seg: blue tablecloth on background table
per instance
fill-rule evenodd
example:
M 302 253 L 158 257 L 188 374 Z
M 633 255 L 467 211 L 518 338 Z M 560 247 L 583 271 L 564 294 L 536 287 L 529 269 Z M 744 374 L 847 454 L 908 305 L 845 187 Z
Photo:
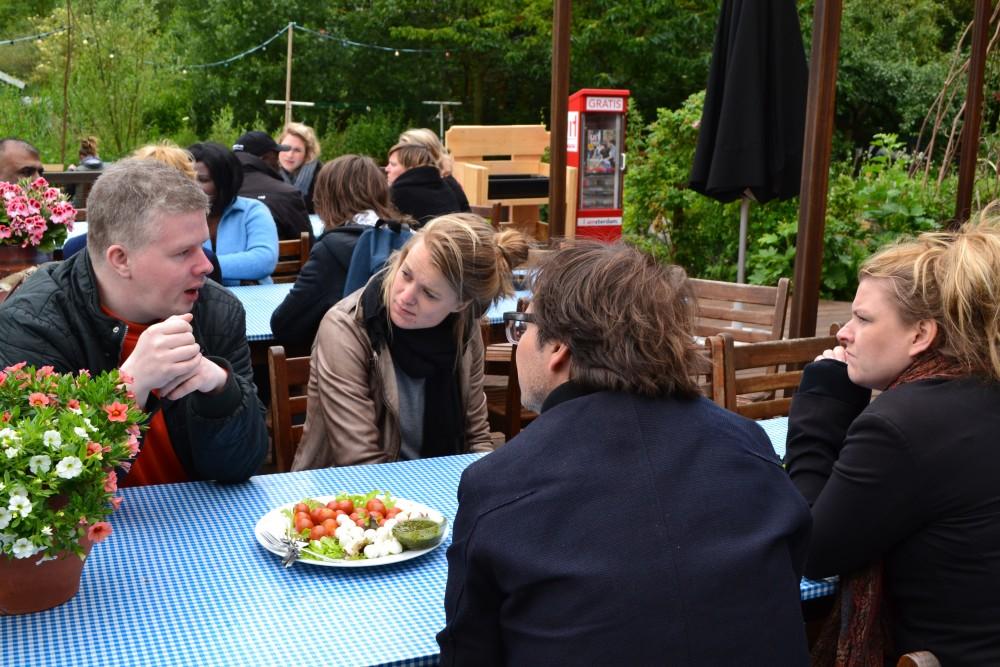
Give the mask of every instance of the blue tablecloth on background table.
M 440 510 L 452 523 L 457 509 L 456 490 L 462 470 L 480 455 L 463 455 L 389 464 L 326 469 L 255 477 L 245 484 L 227 485 L 198 482 L 123 489 L 124 504 L 111 520 L 114 534 L 104 543 L 95 546 L 85 566 L 79 594 L 64 605 L 48 611 L 17 617 L 0 617 L 0 664 L 23 667 L 169 665 L 275 665 L 316 663 L 335 665 L 433 665 L 438 661 L 435 636 L 445 623 L 443 600 L 447 574 L 446 543 L 430 553 L 408 562 L 369 568 L 332 568 L 299 563 L 288 569 L 255 542 L 253 528 L 257 520 L 273 508 L 311 496 L 382 489 Z M 802 601 L 832 594 L 834 583 L 803 580 L 800 587 Z
M 272 340 L 273 336 L 270 326 L 270 319 L 273 312 L 282 302 L 292 287 L 292 283 L 248 286 L 237 286 L 229 288 L 242 304 L 246 312 L 246 326 L 247 340 L 251 342 Z M 492 306 L 484 316 L 492 325 L 501 324 L 503 313 L 516 310 L 517 299 L 521 297 L 530 297 L 530 292 L 518 291 L 514 297 L 504 298 Z
M 248 342 L 272 340 L 273 336 L 270 326 L 270 319 L 273 312 L 283 301 L 293 286 L 292 282 L 275 284 L 247 286 L 235 286 L 229 288 L 242 304 L 246 313 L 246 333 Z

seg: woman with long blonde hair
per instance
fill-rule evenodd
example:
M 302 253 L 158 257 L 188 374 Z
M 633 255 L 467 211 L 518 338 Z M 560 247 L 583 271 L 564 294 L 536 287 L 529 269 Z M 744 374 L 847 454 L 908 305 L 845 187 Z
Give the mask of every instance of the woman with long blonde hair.
M 388 267 L 365 286 L 327 311 L 320 325 L 312 351 L 305 431 L 292 466 L 296 469 L 386 462 L 492 449 L 483 384 L 484 350 L 478 322 L 493 300 L 512 293 L 511 269 L 527 258 L 528 242 L 518 232 L 506 231 L 498 234 L 480 217 L 469 214 L 451 214 L 434 219 L 393 256 Z
M 812 506 L 813 532 L 804 574 L 814 578 L 841 575 L 842 611 L 849 615 L 834 625 L 827 654 L 865 651 L 866 664 L 895 663 L 898 654 L 929 649 L 944 665 L 1000 665 L 1000 392 L 1000 226 L 989 216 L 956 232 L 929 233 L 882 249 L 863 264 L 851 319 L 837 334 L 840 344 L 807 367 L 790 411 L 787 446 L 790 477 Z M 881 637 L 882 610 L 892 636 Z M 872 389 L 882 393 L 871 401 Z

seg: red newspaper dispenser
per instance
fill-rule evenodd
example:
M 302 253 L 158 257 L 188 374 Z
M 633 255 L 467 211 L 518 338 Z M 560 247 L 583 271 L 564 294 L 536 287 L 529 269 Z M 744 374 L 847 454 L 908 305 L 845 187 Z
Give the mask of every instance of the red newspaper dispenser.
M 622 229 L 622 194 L 625 165 L 625 132 L 627 105 L 630 92 L 626 90 L 598 89 L 581 89 L 568 98 L 567 166 L 576 167 L 579 180 L 576 216 L 576 236 L 612 242 L 621 238 Z

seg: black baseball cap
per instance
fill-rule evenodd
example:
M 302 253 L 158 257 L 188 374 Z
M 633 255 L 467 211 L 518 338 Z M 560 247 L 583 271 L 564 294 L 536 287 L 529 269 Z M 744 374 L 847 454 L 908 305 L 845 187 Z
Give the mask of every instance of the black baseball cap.
M 270 151 L 281 152 L 290 150 L 290 146 L 276 143 L 270 135 L 262 131 L 251 131 L 242 135 L 232 147 L 233 151 L 243 151 L 259 157 Z

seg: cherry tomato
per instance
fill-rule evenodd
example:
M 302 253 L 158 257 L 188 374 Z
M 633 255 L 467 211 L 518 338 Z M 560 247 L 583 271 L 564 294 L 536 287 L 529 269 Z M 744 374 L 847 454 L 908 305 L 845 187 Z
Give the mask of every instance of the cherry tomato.
M 361 519 L 356 519 L 355 524 L 359 527 L 363 528 L 367 528 L 368 524 L 367 520 Z
M 324 527 L 320 525 L 321 526 L 314 526 L 310 531 L 310 540 L 318 540 L 327 535 L 327 531 Z
M 383 515 L 385 514 L 386 510 L 385 506 L 382 500 L 375 498 L 368 501 L 366 505 L 366 509 L 370 512 L 378 512 Z
M 375 521 L 381 526 L 384 522 L 385 518 L 382 512 L 374 511 L 370 511 L 370 518 Z
M 349 516 L 349 517 L 352 521 L 356 522 L 360 520 L 360 515 L 356 512 L 352 512 Z
M 349 499 L 344 500 L 336 501 L 336 509 L 338 509 L 349 515 L 353 513 L 355 509 L 353 502 Z
M 318 513 L 320 521 L 321 522 L 331 519 L 335 517 L 335 511 L 326 507 L 322 507 Z
M 316 523 L 321 523 L 323 519 L 321 517 L 321 511 L 327 508 L 321 506 L 310 510 L 309 515 L 312 520 Z
M 397 515 L 402 511 L 400 507 L 394 507 L 386 510 L 385 517 L 388 519 L 394 518 Z
M 296 518 L 295 523 L 295 527 L 297 532 L 301 532 L 304 530 L 311 530 L 314 526 L 314 524 L 310 518 L 304 513 L 300 513 L 300 517 Z
M 322 527 L 326 530 L 327 535 L 333 536 L 339 524 L 333 519 L 327 519 L 322 523 Z
M 347 515 L 347 513 L 340 509 L 336 509 L 335 512 L 335 517 L 338 516 L 343 515 Z
M 335 510 L 337 509 L 337 501 L 335 500 L 330 500 L 326 505 L 326 507 L 330 509 Z
M 308 513 L 310 510 L 309 506 L 303 502 L 295 504 L 294 511 L 297 514 L 303 512 Z

